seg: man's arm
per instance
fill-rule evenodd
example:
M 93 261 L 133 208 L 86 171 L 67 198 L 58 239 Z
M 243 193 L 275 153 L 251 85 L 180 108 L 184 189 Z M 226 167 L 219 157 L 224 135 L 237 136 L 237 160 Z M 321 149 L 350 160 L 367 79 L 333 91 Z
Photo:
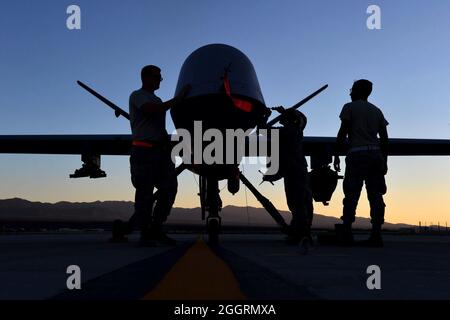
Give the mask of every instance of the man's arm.
M 387 170 L 388 148 L 388 135 L 386 125 L 382 125 L 380 128 L 379 132 L 380 142 L 380 148 L 384 158 L 385 163 L 385 167 L 384 174 L 387 174 Z
M 341 122 L 341 126 L 338 133 L 336 143 L 336 154 L 345 144 L 346 138 L 350 131 L 350 122 L 347 120 L 342 120 Z
M 340 166 L 339 151 L 343 148 L 345 144 L 346 138 L 350 131 L 350 122 L 347 120 L 341 120 L 341 125 L 337 135 L 336 143 L 335 148 L 334 167 L 336 171 L 340 172 Z
M 182 102 L 188 93 L 191 88 L 191 86 L 190 85 L 186 85 L 180 92 L 177 96 L 172 99 L 165 102 L 161 103 L 148 102 L 142 105 L 140 109 L 145 113 L 143 114 L 152 115 L 158 113 L 162 113 L 168 111 L 168 110 Z
M 382 125 L 379 132 L 380 142 L 380 148 L 382 152 L 385 159 L 387 159 L 388 153 L 388 136 L 387 129 L 385 125 Z

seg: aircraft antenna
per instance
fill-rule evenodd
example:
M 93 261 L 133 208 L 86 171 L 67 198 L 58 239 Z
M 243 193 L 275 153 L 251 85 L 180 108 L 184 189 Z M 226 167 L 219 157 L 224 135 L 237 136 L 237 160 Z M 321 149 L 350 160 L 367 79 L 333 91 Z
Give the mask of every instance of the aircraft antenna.
M 328 84 L 326 84 L 319 89 L 314 92 L 302 100 L 286 110 L 292 109 L 296 110 L 297 109 L 304 104 L 313 98 L 324 90 L 328 87 Z M 267 127 L 273 126 L 276 123 L 282 118 L 282 115 L 278 115 L 267 123 Z
M 247 189 L 246 185 L 245 187 L 244 185 L 245 198 L 246 202 L 246 206 L 247 220 L 248 226 L 250 226 L 250 220 L 248 204 Z M 242 170 L 245 176 L 245 166 L 243 162 L 242 164 Z
M 197 185 L 199 186 L 199 182 L 197 180 L 195 176 L 195 174 L 196 173 L 192 172 L 194 179 Z
M 130 120 L 130 118 L 129 114 L 119 107 L 109 100 L 104 97 L 88 86 L 82 82 L 77 80 L 77 84 L 90 93 L 107 105 L 114 110 L 115 116 L 118 117 L 122 115 L 124 117 L 129 120 Z

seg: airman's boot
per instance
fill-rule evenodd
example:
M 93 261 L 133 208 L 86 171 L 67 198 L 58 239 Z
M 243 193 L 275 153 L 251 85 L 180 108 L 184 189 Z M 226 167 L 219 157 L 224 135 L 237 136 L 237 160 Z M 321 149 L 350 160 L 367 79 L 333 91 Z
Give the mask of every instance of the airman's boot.
M 383 247 L 384 245 L 381 234 L 381 225 L 378 225 L 374 224 L 373 226 L 372 224 L 372 229 L 371 234 L 368 239 L 360 242 L 359 245 L 366 247 Z
M 157 246 L 157 242 L 154 237 L 153 235 L 148 228 L 144 228 L 146 229 L 141 230 L 141 234 L 139 242 L 139 245 L 143 247 L 153 247 Z
M 338 240 L 340 245 L 345 246 L 354 246 L 355 243 L 352 231 L 352 224 L 350 223 L 345 223 L 344 221 L 344 223 L 340 229 L 341 230 L 336 229 L 336 230 L 338 234 Z
M 168 236 L 167 235 L 163 230 L 162 226 L 160 225 L 155 225 L 150 229 L 150 233 L 153 239 L 157 241 L 158 243 L 163 245 L 174 246 L 178 243 L 173 239 Z

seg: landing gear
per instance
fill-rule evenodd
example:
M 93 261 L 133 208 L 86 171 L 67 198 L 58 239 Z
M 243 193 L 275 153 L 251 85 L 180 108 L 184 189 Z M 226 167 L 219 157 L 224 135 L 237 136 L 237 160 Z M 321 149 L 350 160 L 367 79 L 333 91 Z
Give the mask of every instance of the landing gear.
M 199 186 L 200 190 L 199 194 L 202 211 L 202 220 L 205 220 L 206 212 L 208 212 L 208 215 L 206 219 L 206 226 L 208 237 L 208 243 L 213 245 L 218 244 L 219 239 L 219 235 L 221 232 L 221 217 L 219 216 L 222 206 L 222 202 L 219 195 L 218 179 L 215 177 L 200 176 L 200 181 Z M 279 225 L 282 232 L 287 234 L 289 228 L 283 218 L 278 211 L 269 200 L 262 195 L 240 172 L 239 175 L 234 179 L 240 179 L 244 184 L 255 196 L 274 219 Z M 233 186 L 232 190 L 237 191 L 236 186 Z
M 219 241 L 219 236 L 221 224 L 220 221 L 220 216 L 219 219 L 215 218 L 208 218 L 207 227 L 208 239 L 208 243 L 212 245 L 217 245 Z
M 123 221 L 119 219 L 118 219 L 113 222 L 112 231 L 112 237 L 109 241 L 113 243 L 121 243 L 128 242 L 128 240 L 127 235 L 128 235 L 126 223 Z
M 219 195 L 218 179 L 213 177 L 201 177 L 200 191 L 200 195 L 202 207 L 202 214 L 206 211 L 208 212 L 208 216 L 206 219 L 206 225 L 208 237 L 208 243 L 213 245 L 217 245 L 219 240 L 219 235 L 221 231 L 221 217 L 219 216 L 222 206 L 222 202 Z

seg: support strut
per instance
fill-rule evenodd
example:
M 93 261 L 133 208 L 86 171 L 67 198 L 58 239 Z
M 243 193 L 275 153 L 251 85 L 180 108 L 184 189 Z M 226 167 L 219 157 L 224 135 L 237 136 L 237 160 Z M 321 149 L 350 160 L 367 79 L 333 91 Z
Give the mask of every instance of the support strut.
M 240 179 L 243 183 L 253 194 L 277 223 L 281 228 L 282 233 L 287 233 L 288 231 L 288 226 L 284 219 L 272 203 L 255 188 L 244 175 L 240 171 L 239 177 Z

